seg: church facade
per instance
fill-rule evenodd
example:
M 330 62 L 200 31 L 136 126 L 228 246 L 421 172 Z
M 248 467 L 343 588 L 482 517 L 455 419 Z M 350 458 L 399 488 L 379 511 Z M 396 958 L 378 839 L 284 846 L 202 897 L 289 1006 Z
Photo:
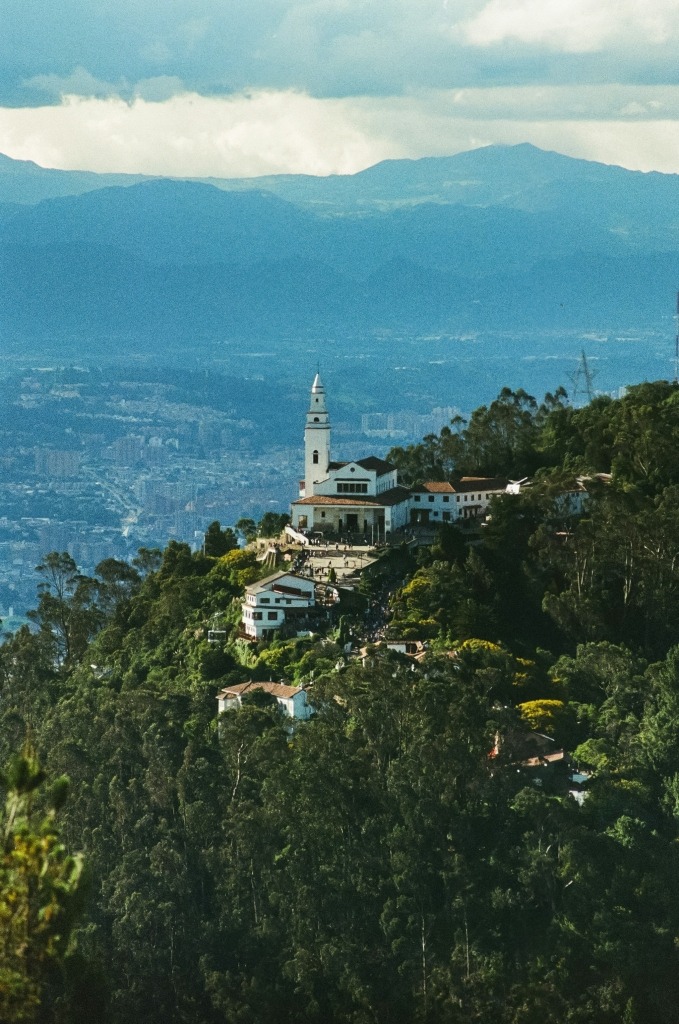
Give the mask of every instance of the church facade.
M 396 530 L 411 525 L 436 525 L 485 515 L 492 497 L 507 492 L 508 480 L 473 477 L 464 477 L 455 483 L 432 482 L 410 489 L 399 484 L 397 467 L 374 455 L 351 462 L 332 461 L 331 456 L 331 433 L 325 389 L 317 373 L 312 386 L 304 433 L 304 480 L 300 481 L 299 498 L 291 503 L 291 520 L 294 529 L 336 536 L 363 536 L 372 543 L 384 541 Z
M 331 461 L 330 428 L 325 391 L 320 375 L 316 374 L 312 387 L 304 434 L 304 457 L 305 479 L 301 481 L 299 498 L 291 504 L 292 526 L 296 529 L 335 535 L 360 534 L 375 542 L 382 541 L 395 530 L 405 526 L 409 522 L 410 490 L 399 485 L 396 467 L 377 457 L 369 457 L 351 462 Z

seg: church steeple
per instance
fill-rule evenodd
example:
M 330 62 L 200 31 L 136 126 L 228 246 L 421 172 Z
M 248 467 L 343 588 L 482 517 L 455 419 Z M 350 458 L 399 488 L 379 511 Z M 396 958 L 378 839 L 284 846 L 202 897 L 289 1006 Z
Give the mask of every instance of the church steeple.
M 306 417 L 305 438 L 305 463 L 304 492 L 307 497 L 311 496 L 315 493 L 314 484 L 327 477 L 330 458 L 330 424 L 326 404 L 325 389 L 320 377 L 320 373 L 317 373 L 312 384 L 309 410 Z

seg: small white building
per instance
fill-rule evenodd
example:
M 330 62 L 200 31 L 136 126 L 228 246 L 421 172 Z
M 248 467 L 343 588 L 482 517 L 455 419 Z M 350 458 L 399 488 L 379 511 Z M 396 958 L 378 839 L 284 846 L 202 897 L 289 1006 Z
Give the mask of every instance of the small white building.
M 243 695 L 257 690 L 261 690 L 272 695 L 276 700 L 280 708 L 288 717 L 298 720 L 305 720 L 311 717 L 313 710 L 307 702 L 307 692 L 305 688 L 272 681 L 265 682 L 249 681 L 228 687 L 219 692 L 217 696 L 219 714 L 232 710 L 236 710 L 241 706 Z
M 393 639 L 386 641 L 386 646 L 388 650 L 419 660 L 423 657 L 427 649 L 424 641 L 418 640 L 409 640 Z
M 463 477 L 454 483 L 442 482 L 427 482 L 413 489 L 410 498 L 410 520 L 412 524 L 438 524 L 476 518 L 486 515 L 492 497 L 507 493 L 508 480 L 501 478 L 477 477 Z
M 287 618 L 295 616 L 315 606 L 315 586 L 312 580 L 291 573 L 277 572 L 246 587 L 244 600 L 242 604 L 242 628 L 246 636 L 254 640 L 271 639 Z

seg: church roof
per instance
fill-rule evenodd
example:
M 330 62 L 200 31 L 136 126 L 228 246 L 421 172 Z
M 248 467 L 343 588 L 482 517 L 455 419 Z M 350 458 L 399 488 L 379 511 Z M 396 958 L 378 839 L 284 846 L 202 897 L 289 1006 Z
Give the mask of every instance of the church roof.
M 375 472 L 378 477 L 394 471 L 396 467 L 386 461 L 374 456 L 370 456 L 359 460 L 339 461 L 332 461 L 328 463 L 328 470 L 338 470 L 348 465 L 357 465 L 366 470 Z
M 356 461 L 356 464 L 365 469 L 376 472 L 377 476 L 381 476 L 394 471 L 397 468 L 392 464 L 375 456 L 370 456 Z
M 292 505 L 313 505 L 361 507 L 388 507 L 399 504 L 408 499 L 410 492 L 406 487 L 397 486 L 386 491 L 379 495 L 361 498 L 327 495 L 315 495 L 296 500 Z

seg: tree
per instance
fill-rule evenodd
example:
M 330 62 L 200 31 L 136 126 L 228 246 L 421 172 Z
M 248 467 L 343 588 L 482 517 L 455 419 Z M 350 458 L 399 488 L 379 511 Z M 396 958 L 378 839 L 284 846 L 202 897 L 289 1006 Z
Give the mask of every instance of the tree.
M 84 652 L 88 643 L 103 623 L 103 614 L 97 603 L 98 586 L 96 580 L 79 574 L 75 562 L 68 553 L 51 552 L 36 569 L 44 578 L 38 587 L 39 595 L 37 610 L 28 613 L 40 626 L 41 630 L 52 637 L 54 644 L 54 655 L 57 663 L 66 666 L 76 661 Z
M 290 516 L 285 513 L 276 513 L 268 510 L 262 517 L 258 525 L 258 532 L 260 537 L 274 538 L 279 536 L 290 521 Z
M 214 521 L 207 528 L 204 538 L 204 554 L 213 557 L 220 557 L 224 555 L 238 547 L 238 541 L 236 535 L 231 528 L 222 529 L 219 521 Z
M 141 582 L 141 575 L 134 566 L 111 557 L 100 562 L 95 568 L 95 575 L 97 579 L 97 603 L 107 617 L 111 617 L 123 604 L 127 604 L 131 598 L 139 589 Z
M 257 535 L 257 525 L 253 519 L 248 517 L 242 517 L 235 523 L 235 530 L 243 536 L 248 543 L 254 540 Z
M 58 977 L 64 963 L 70 935 L 76 921 L 83 876 L 83 861 L 79 855 L 69 854 L 60 840 L 56 824 L 56 815 L 66 797 L 67 781 L 62 778 L 53 783 L 46 812 L 38 810 L 37 792 L 46 777 L 33 755 L 26 752 L 12 761 L 1 780 L 6 792 L 6 801 L 0 820 L 0 980 L 0 1019 L 7 1024 L 28 1024 L 39 1019 L 50 1019 L 49 1008 L 59 990 Z

